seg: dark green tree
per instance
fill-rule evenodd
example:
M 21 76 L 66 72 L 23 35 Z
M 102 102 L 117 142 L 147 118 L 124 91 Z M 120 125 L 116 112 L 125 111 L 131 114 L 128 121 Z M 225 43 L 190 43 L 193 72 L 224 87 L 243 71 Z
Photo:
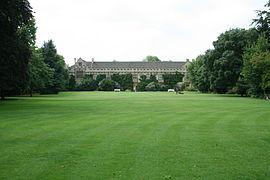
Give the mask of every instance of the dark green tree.
M 156 82 L 154 83 L 158 82 L 155 75 L 150 75 L 150 76 L 148 79 L 146 75 L 141 75 L 140 80 L 140 81 L 137 85 L 136 87 L 137 91 L 145 91 L 146 89 L 146 87 L 149 83 L 154 82 Z
M 96 78 L 96 80 L 98 83 L 107 77 L 106 76 L 105 74 L 98 74 Z
M 38 92 L 39 92 L 46 87 L 46 85 L 50 84 L 52 83 L 53 71 L 54 73 L 53 69 L 49 68 L 49 66 L 44 62 L 43 57 L 41 53 L 35 49 L 32 49 L 32 54 L 29 60 L 28 67 L 28 71 L 27 69 L 28 75 L 28 80 L 27 93 L 28 91 L 31 97 L 33 92 L 33 91 Z
M 136 87 L 136 90 L 139 91 L 145 91 L 145 89 L 148 84 L 147 82 L 139 82 Z
M 149 78 L 149 79 L 146 80 L 146 82 L 151 83 L 152 82 L 156 82 L 157 84 L 158 80 L 157 81 L 156 76 L 151 74 Z
M 120 74 L 113 74 L 111 77 L 112 80 L 119 83 L 122 81 L 122 78 Z
M 52 40 L 47 41 L 49 42 L 44 42 L 43 46 L 40 49 L 41 54 L 43 55 L 44 61 L 52 70 L 53 68 L 53 77 L 51 83 L 46 85 L 46 86 L 42 91 L 42 93 L 58 93 L 58 92 L 66 89 L 68 84 L 68 73 L 66 64 L 65 64 L 63 56 L 57 54 L 57 51 L 55 46 Z
M 246 46 L 251 43 L 256 41 L 258 34 L 254 29 L 247 30 L 241 29 L 233 29 L 223 33 L 219 36 L 217 41 L 213 42 L 215 49 L 205 57 L 207 71 L 211 73 L 209 74 L 210 82 L 210 89 L 218 93 L 225 93 L 235 85 L 238 79 L 243 66 L 243 59 L 242 57 Z
M 75 78 L 75 76 L 74 75 L 70 75 L 69 77 L 68 90 L 72 91 L 76 89 L 76 83 L 77 85 Z
M 184 75 L 178 72 L 174 73 L 176 74 L 163 74 L 164 85 L 168 86 L 168 88 L 174 88 L 175 86 L 178 82 L 182 82 L 182 80 L 184 76 Z
M 46 84 L 50 84 L 53 72 L 44 61 L 42 54 L 40 53 L 35 45 L 36 43 L 36 30 L 35 19 L 32 18 L 29 22 L 29 23 L 24 25 L 18 30 L 18 34 L 23 41 L 28 42 L 30 50 L 31 50 L 31 55 L 29 59 L 27 70 L 27 80 L 25 83 L 25 93 L 29 93 L 31 97 L 33 92 L 33 91 L 38 92 L 45 87 Z
M 130 89 L 128 90 L 132 90 L 133 85 L 132 74 L 113 74 L 111 77 L 111 79 L 118 83 L 119 83 L 119 84 L 121 88 L 121 89 L 125 90 Z
M 243 76 L 241 74 L 239 78 L 239 79 L 236 84 L 236 93 L 241 95 L 242 96 L 247 95 L 249 87 L 247 82 L 245 81 Z
M 5 95 L 9 92 L 19 89 L 24 89 L 27 79 L 27 69 L 29 57 L 31 56 L 30 44 L 24 39 L 20 36 L 18 32 L 21 27 L 30 23 L 32 17 L 32 8 L 27 0 L 6 0 L 0 2 L 0 22 L 1 26 L 0 31 L 0 89 L 1 99 L 4 99 Z
M 123 90 L 132 90 L 133 88 L 133 83 L 132 74 L 124 74 L 122 75 L 122 79 L 121 83 L 119 83 L 122 88 L 123 86 Z
M 77 90 L 88 91 L 92 91 L 97 90 L 98 86 L 98 82 L 96 80 L 95 81 L 91 75 L 86 75 L 81 81 Z
M 107 78 L 103 79 L 104 80 L 100 81 L 98 87 L 99 85 L 99 90 L 104 91 L 113 91 L 116 86 L 117 86 L 115 82 L 116 81 L 114 81 L 110 79 L 105 79 Z

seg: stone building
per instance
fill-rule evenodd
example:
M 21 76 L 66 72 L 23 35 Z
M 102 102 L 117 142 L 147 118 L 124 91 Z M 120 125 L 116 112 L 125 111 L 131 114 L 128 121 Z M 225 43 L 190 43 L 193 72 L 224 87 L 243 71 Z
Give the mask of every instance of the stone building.
M 148 79 L 151 75 L 155 75 L 159 82 L 163 82 L 162 75 L 169 73 L 173 74 L 179 72 L 185 74 L 186 72 L 186 67 L 189 62 L 188 58 L 185 62 L 174 62 L 170 61 L 156 62 L 145 62 L 141 61 L 131 62 L 133 61 L 125 62 L 115 62 L 117 61 L 109 62 L 95 62 L 93 58 L 91 62 L 89 62 L 84 60 L 80 58 L 77 61 L 75 58 L 75 64 L 69 68 L 69 74 L 75 76 L 76 81 L 80 81 L 85 75 L 89 74 L 93 75 L 94 80 L 98 74 L 105 74 L 107 78 L 114 74 L 132 74 L 134 86 L 135 88 L 139 80 L 141 75 L 146 75 Z

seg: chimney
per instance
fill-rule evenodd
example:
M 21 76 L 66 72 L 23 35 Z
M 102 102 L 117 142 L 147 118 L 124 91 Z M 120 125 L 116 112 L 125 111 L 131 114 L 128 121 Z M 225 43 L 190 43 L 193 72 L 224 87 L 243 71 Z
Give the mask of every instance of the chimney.
M 93 68 L 94 58 L 92 58 L 91 65 L 91 70 Z
M 74 64 L 76 64 L 76 58 L 74 58 Z

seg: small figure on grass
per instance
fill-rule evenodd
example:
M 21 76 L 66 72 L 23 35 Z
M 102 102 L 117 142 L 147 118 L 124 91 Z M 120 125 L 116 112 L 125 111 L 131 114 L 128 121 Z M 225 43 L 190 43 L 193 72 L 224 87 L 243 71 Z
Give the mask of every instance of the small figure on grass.
M 175 89 L 176 94 L 184 94 L 181 92 L 183 88 L 182 87 L 182 82 L 178 82 L 175 86 L 174 91 Z
M 175 87 L 175 90 L 176 94 L 179 94 L 180 91 L 178 87 Z

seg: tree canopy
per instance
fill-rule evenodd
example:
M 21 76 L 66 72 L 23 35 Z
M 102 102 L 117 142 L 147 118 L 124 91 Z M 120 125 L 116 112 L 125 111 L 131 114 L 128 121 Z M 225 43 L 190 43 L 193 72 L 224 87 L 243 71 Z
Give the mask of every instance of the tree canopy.
M 243 29 L 232 29 L 225 32 L 220 35 L 217 40 L 213 42 L 214 48 L 213 50 L 207 50 L 205 54 L 197 57 L 196 61 L 191 63 L 188 68 L 188 78 L 197 89 L 203 92 L 212 91 L 218 93 L 226 93 L 228 90 L 233 88 L 236 84 L 243 66 L 243 55 L 245 51 L 246 46 L 256 41 L 258 34 L 255 29 L 251 29 L 247 30 Z
M 3 99 L 8 92 L 23 88 L 26 84 L 27 78 L 27 68 L 29 59 L 31 55 L 30 44 L 29 40 L 21 36 L 19 32 L 20 28 L 26 25 L 30 24 L 32 16 L 32 8 L 27 0 L 6 0 L 0 2 L 0 22 L 1 26 L 0 31 L 0 89 L 1 99 Z
M 257 10 L 257 18 L 252 21 L 255 27 L 248 30 L 242 29 L 232 29 L 221 34 L 216 41 L 213 41 L 214 49 L 206 51 L 205 54 L 197 57 L 196 61 L 192 62 L 188 67 L 187 77 L 195 88 L 202 92 L 206 92 L 210 91 L 218 93 L 234 92 L 243 95 L 249 95 L 257 97 L 264 97 L 270 95 L 270 26 L 270 1 L 265 6 L 268 10 Z
M 257 12 L 257 18 L 253 19 L 252 25 L 253 24 L 254 24 L 259 33 L 264 33 L 268 40 L 269 41 L 270 41 L 269 36 L 270 38 L 270 1 L 269 1 L 265 4 L 266 10 L 259 10 L 255 11 Z
M 57 54 L 57 51 L 55 46 L 52 40 L 47 41 L 49 42 L 44 42 L 43 46 L 40 49 L 40 51 L 44 59 L 44 61 L 52 70 L 53 68 L 53 78 L 52 78 L 50 83 L 46 84 L 45 88 L 43 88 L 42 93 L 57 93 L 62 90 L 64 90 L 67 88 L 68 84 L 68 73 L 64 59 L 62 55 Z
M 161 60 L 156 56 L 149 56 L 151 55 L 147 56 L 144 60 L 143 58 L 143 61 L 148 62 L 161 62 Z
M 247 48 L 246 52 L 244 55 L 244 67 L 242 73 L 244 80 L 248 85 L 248 93 L 254 96 L 259 97 L 269 96 L 270 94 L 270 50 L 269 52 L 270 44 L 263 33 L 258 39 L 256 43 Z

